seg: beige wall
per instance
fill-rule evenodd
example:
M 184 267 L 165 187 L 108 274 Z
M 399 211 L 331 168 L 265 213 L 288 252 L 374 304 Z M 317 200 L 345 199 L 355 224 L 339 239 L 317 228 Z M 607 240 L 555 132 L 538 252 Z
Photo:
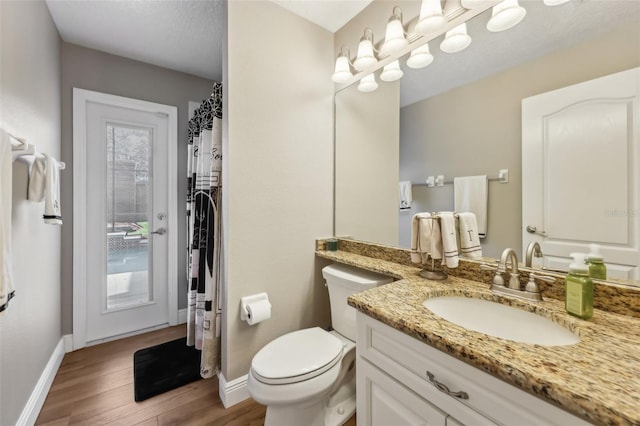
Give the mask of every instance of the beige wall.
M 380 83 L 377 90 L 367 93 L 359 92 L 354 85 L 336 94 L 335 103 L 336 114 L 335 123 L 336 146 L 335 167 L 335 177 L 337 184 L 335 188 L 335 235 L 395 246 L 399 244 L 399 217 L 398 192 L 399 170 L 399 82 L 392 83 Z
M 336 127 L 335 131 L 336 145 L 335 232 L 337 236 L 343 236 L 395 246 L 399 245 L 399 207 L 398 203 L 399 159 L 399 120 L 400 82 L 386 83 L 379 79 L 380 72 L 376 72 L 375 77 L 380 87 L 373 92 L 363 93 L 356 90 L 357 84 L 340 91 L 336 96 L 335 105 Z M 334 59 L 343 46 L 349 47 L 352 59 L 356 56 L 358 44 L 366 27 L 374 32 L 374 41 L 377 45 L 383 38 L 387 21 L 395 5 L 401 6 L 405 25 L 418 15 L 420 4 L 419 0 L 375 0 L 334 34 Z
M 573 47 L 561 50 L 531 62 L 401 109 L 400 180 L 415 180 L 428 170 L 430 175 L 444 174 L 448 178 L 478 174 L 497 175 L 499 169 L 509 168 L 511 181 L 507 184 L 489 183 L 489 219 L 487 237 L 483 242 L 484 254 L 497 258 L 505 247 L 512 247 L 519 251 L 521 244 L 521 100 L 527 97 L 638 66 L 640 65 L 640 39 L 637 26 L 625 26 L 613 32 Z M 442 188 L 414 187 L 414 211 L 453 209 L 453 186 L 448 185 Z M 409 239 L 410 216 L 401 216 L 401 243 L 407 247 Z
M 72 334 L 73 306 L 73 286 L 72 219 L 73 195 L 72 191 L 73 173 L 72 97 L 73 87 L 174 106 L 178 108 L 178 141 L 177 170 L 178 204 L 177 208 L 178 240 L 177 277 L 170 277 L 170 285 L 178 285 L 178 308 L 186 308 L 187 283 L 185 270 L 186 254 L 186 216 L 184 204 L 187 186 L 186 168 L 187 164 L 187 151 L 188 101 L 198 102 L 210 96 L 213 81 L 71 44 L 62 42 L 62 159 L 68 166 L 62 177 L 62 201 L 65 211 L 65 225 L 62 236 L 63 251 L 62 258 L 62 330 L 64 334 Z
M 61 337 L 60 314 L 60 270 L 61 230 L 60 226 L 44 225 L 42 217 L 44 204 L 26 201 L 28 165 L 20 160 L 13 164 L 13 191 L 12 228 L 14 285 L 16 294 L 0 317 L 0 425 L 15 425 Z M 1 24 L 0 113 L 0 125 L 10 132 L 35 144 L 40 152 L 44 152 L 60 158 L 60 91 L 61 69 L 60 57 L 61 41 L 44 1 L 0 1 Z M 70 210 L 70 206 L 62 204 L 63 216 Z M 71 226 L 65 221 L 63 229 Z
M 226 89 L 227 93 L 227 134 L 225 157 L 224 203 L 226 275 L 225 279 L 226 315 L 223 333 L 223 374 L 229 381 L 248 373 L 252 356 L 270 340 L 287 332 L 305 327 L 329 325 L 328 296 L 320 275 L 320 267 L 326 264 L 314 257 L 314 239 L 332 235 L 333 161 L 332 81 L 333 34 L 269 2 L 259 1 L 228 1 Z M 268 292 L 272 307 L 272 318 L 253 327 L 239 320 L 240 297 L 264 291 Z

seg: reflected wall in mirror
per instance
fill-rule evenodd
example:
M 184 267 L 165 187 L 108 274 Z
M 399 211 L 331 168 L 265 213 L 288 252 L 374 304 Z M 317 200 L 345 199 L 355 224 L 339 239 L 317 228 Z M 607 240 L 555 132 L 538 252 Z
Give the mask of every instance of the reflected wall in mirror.
M 401 81 L 399 151 L 399 179 L 422 184 L 429 175 L 444 175 L 447 181 L 455 177 L 482 174 L 495 176 L 499 169 L 510 169 L 510 180 L 508 184 L 489 182 L 488 228 L 487 237 L 482 241 L 484 256 L 499 257 L 504 247 L 512 247 L 521 254 L 522 240 L 522 214 L 521 103 L 524 98 L 640 66 L 640 1 L 598 2 L 570 2 L 555 8 L 547 8 L 540 2 L 522 1 L 528 15 L 518 26 L 503 33 L 488 34 L 485 27 L 491 13 L 484 13 L 469 23 L 469 32 L 475 41 L 466 51 L 450 55 L 438 51 L 439 38 L 431 49 L 435 59 L 431 66 L 418 70 L 410 69 L 401 61 L 405 75 Z M 414 186 L 412 211 L 399 211 L 397 194 L 378 197 L 378 203 L 393 205 L 397 212 L 399 225 L 398 246 L 409 247 L 410 219 L 418 211 L 453 210 L 453 185 L 439 187 Z M 355 233 L 348 220 L 344 220 L 336 198 L 336 236 L 346 235 L 365 241 L 396 245 L 360 231 Z M 336 164 L 341 161 L 339 148 L 345 141 L 336 127 Z M 376 180 L 361 183 L 363 191 L 375 191 Z M 366 164 L 369 151 L 363 150 L 357 161 Z M 336 94 L 336 107 L 346 93 L 348 89 Z M 336 174 L 336 190 L 346 184 Z M 341 120 L 340 108 L 336 108 L 336 124 Z M 384 127 L 383 123 L 369 121 L 373 126 Z M 533 43 L 536 39 L 544 39 L 545 45 Z M 366 213 L 374 217 L 377 211 L 371 210 Z M 388 228 L 397 227 L 389 221 Z

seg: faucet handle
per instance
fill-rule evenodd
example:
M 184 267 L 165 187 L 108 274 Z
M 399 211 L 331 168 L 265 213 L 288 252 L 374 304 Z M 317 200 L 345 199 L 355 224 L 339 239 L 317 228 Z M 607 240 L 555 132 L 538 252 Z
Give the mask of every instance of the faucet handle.
M 529 279 L 531 280 L 536 279 L 549 283 L 554 283 L 556 282 L 556 278 L 548 276 L 540 275 L 539 275 L 532 272 L 529 275 Z
M 481 263 L 480 266 L 481 269 L 493 271 L 497 271 L 498 267 L 499 269 L 499 264 L 495 264 Z
M 529 280 L 525 288 L 525 291 L 533 293 L 540 293 L 539 287 L 535 281 L 537 279 L 549 283 L 555 283 L 556 279 L 552 277 L 546 276 L 538 275 L 533 272 L 529 274 Z
M 482 263 L 479 268 L 488 270 L 497 272 L 496 273 L 493 278 L 492 282 L 494 285 L 503 286 L 506 284 L 502 275 L 505 271 L 501 264 L 492 264 Z

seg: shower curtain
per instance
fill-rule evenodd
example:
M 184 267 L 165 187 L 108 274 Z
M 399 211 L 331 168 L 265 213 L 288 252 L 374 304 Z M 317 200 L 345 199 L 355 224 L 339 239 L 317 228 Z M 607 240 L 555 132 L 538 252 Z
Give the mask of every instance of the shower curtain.
M 211 94 L 194 113 L 193 118 L 189 121 L 188 140 L 188 160 L 187 169 L 188 177 L 187 208 L 187 277 L 189 281 L 187 321 L 187 344 L 201 350 L 201 376 L 205 378 L 211 377 L 218 372 L 220 363 L 220 325 L 221 315 L 220 292 L 221 228 L 221 206 L 222 144 L 221 140 L 222 118 L 222 83 L 215 83 Z

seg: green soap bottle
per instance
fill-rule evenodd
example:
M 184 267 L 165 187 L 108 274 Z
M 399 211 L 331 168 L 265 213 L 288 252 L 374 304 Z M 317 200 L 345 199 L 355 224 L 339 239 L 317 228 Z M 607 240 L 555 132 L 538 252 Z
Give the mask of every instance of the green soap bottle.
M 589 275 L 589 269 L 585 262 L 585 254 L 581 253 L 572 253 L 573 262 L 569 268 L 569 272 L 565 280 L 565 307 L 568 313 L 585 320 L 591 318 L 593 314 L 593 283 Z
M 590 251 L 586 259 L 589 271 L 589 276 L 592 278 L 605 280 L 607 276 L 606 267 L 603 262 L 603 258 L 600 252 L 599 245 L 595 244 L 589 244 Z

